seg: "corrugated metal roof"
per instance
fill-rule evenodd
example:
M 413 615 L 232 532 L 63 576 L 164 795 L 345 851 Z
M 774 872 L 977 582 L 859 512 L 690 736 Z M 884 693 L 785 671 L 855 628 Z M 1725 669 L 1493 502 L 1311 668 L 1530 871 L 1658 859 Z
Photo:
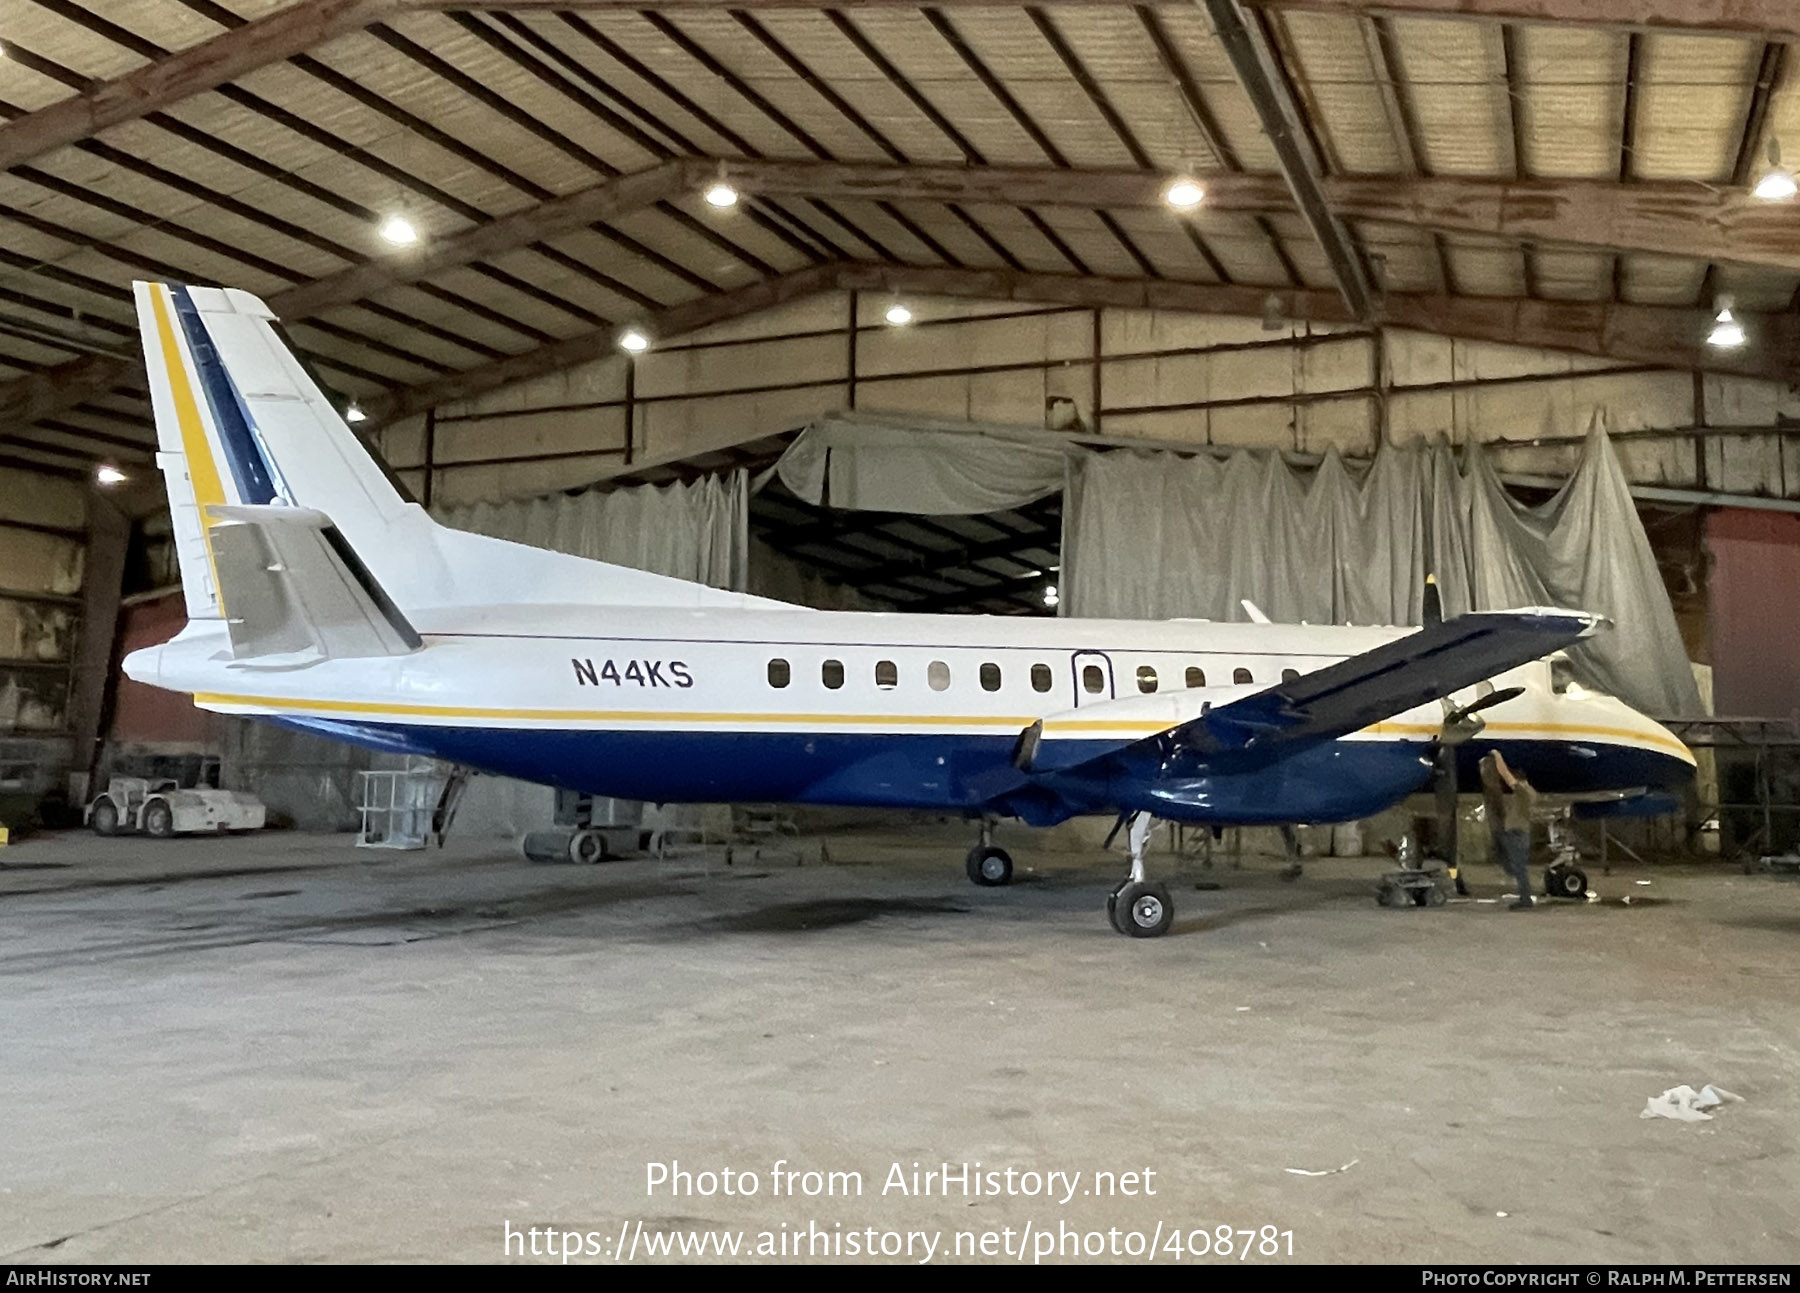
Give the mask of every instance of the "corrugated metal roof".
M 0 365 L 13 374 L 130 343 L 127 280 L 157 268 L 268 293 L 394 254 L 374 233 L 380 218 L 401 212 L 433 241 L 670 157 L 703 156 L 1129 169 L 1141 155 L 1163 172 L 1277 169 L 1255 110 L 1198 5 L 963 9 L 709 10 L 407 14 L 0 173 Z M 1186 225 L 1160 210 L 1021 209 L 996 201 L 757 198 L 725 217 L 690 195 L 394 287 L 295 328 L 353 394 L 466 368 L 832 257 L 1037 270 L 1275 286 L 1330 287 L 1331 266 L 1296 215 L 1202 212 Z M 1759 41 L 1731 37 L 1274 10 L 1267 25 L 1329 169 L 1342 174 L 1727 181 L 1774 136 L 1791 135 L 1800 162 L 1800 90 L 1784 76 L 1757 117 L 1757 76 L 1770 65 Z M 1707 292 L 1730 292 L 1745 309 L 1784 309 L 1800 273 L 1686 261 L 1365 224 L 1354 231 L 1386 291 L 1512 296 L 1696 305 Z M 222 32 L 200 0 L 140 0 L 125 9 L 14 0 L 0 60 L 0 115 L 12 120 L 148 63 L 142 42 L 180 51 Z M 229 11 L 253 19 L 285 7 L 279 0 L 234 0 Z M 1188 85 L 1169 76 L 1157 38 L 1164 37 Z

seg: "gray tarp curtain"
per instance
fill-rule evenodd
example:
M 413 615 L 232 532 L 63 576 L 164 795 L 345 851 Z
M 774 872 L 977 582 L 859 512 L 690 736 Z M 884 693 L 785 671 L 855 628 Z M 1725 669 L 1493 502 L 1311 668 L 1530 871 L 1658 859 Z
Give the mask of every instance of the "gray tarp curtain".
M 1063 490 L 1069 461 L 1068 446 L 1047 438 L 1041 429 L 978 425 L 906 415 L 875 415 L 841 412 L 823 416 L 808 424 L 778 462 L 775 471 L 788 490 L 810 503 L 848 509 L 934 515 L 971 515 L 1012 509 Z
M 1571 653 L 1595 683 L 1647 713 L 1665 716 L 1696 715 L 1704 710 L 1662 577 L 1610 441 L 1598 428 L 1590 434 L 1574 477 L 1549 500 L 1535 507 L 1526 507 L 1505 491 L 1488 454 L 1473 454 L 1464 478 L 1469 505 L 1469 597 L 1476 608 L 1549 603 L 1598 611 L 1612 618 L 1615 627 Z
M 1090 455 L 1080 463 L 1066 507 L 1061 594 L 1069 615 L 1153 619 L 1180 617 L 1241 621 L 1247 617 L 1240 603 L 1246 597 L 1277 622 L 1402 624 L 1418 622 L 1425 563 L 1419 456 L 1391 450 L 1358 481 L 1334 452 L 1303 478 L 1275 455 L 1243 451 L 1224 459 L 1121 452 Z
M 748 480 L 746 472 L 737 471 L 684 484 L 630 487 L 607 492 L 594 491 L 433 509 L 438 520 L 455 528 L 736 591 L 745 591 L 748 573 Z
M 1120 452 L 1087 455 L 1080 461 L 1066 505 L 1061 592 L 1067 613 L 1082 616 L 1243 620 L 1242 599 L 1249 598 L 1277 622 L 1418 624 L 1425 574 L 1437 574 L 1447 612 L 1550 604 L 1603 612 L 1619 626 L 1575 648 L 1576 669 L 1590 681 L 1653 715 L 1700 713 L 1700 700 L 1660 574 L 1610 442 L 1598 428 L 1588 438 L 1575 476 L 1551 500 L 1532 508 L 1507 494 L 1485 452 L 1468 452 L 1461 469 L 1449 445 L 1386 449 L 1359 474 L 1330 452 L 1315 469 L 1297 473 L 1276 454 L 1244 450 L 1225 458 Z

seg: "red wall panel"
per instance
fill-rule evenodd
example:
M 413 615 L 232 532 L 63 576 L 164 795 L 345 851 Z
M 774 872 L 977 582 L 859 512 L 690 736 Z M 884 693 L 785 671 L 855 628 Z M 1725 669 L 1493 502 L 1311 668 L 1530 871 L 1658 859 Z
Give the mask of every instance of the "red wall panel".
M 216 716 L 196 708 L 186 695 L 135 682 L 120 673 L 108 737 L 114 741 L 156 743 L 187 743 L 216 746 Z M 183 596 L 177 591 L 167 596 L 121 608 L 121 659 L 134 650 L 166 642 L 187 624 Z
M 1720 715 L 1777 717 L 1800 713 L 1800 516 L 1743 509 L 1721 509 L 1707 516 L 1706 540 L 1711 562 L 1708 583 L 1715 708 Z

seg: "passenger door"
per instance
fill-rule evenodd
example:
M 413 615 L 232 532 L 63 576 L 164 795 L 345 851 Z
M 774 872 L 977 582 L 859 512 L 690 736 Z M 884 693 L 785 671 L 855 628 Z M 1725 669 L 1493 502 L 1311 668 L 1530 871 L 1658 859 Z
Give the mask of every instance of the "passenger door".
M 1112 662 L 1107 654 L 1099 651 L 1080 651 L 1073 654 L 1073 672 L 1074 704 L 1076 708 L 1112 699 L 1114 694 L 1114 674 Z

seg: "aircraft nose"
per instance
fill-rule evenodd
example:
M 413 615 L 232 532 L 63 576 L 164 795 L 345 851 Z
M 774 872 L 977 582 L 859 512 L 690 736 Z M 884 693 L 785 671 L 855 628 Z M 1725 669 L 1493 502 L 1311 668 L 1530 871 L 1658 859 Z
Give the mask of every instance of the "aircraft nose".
M 1684 742 L 1664 725 L 1638 711 L 1626 708 L 1633 721 L 1633 725 L 1642 731 L 1644 740 L 1661 752 L 1678 759 L 1692 768 L 1696 765 L 1695 758 Z
M 1697 766 L 1697 762 L 1692 752 L 1681 739 L 1666 727 L 1652 720 L 1645 720 L 1653 732 L 1661 741 L 1667 744 L 1673 754 L 1692 768 Z
M 1677 735 L 1662 724 L 1614 698 L 1613 702 L 1618 708 L 1620 725 L 1630 734 L 1628 739 L 1647 756 L 1649 767 L 1645 778 L 1648 784 L 1668 789 L 1678 789 L 1691 781 L 1697 765 L 1693 754 Z

